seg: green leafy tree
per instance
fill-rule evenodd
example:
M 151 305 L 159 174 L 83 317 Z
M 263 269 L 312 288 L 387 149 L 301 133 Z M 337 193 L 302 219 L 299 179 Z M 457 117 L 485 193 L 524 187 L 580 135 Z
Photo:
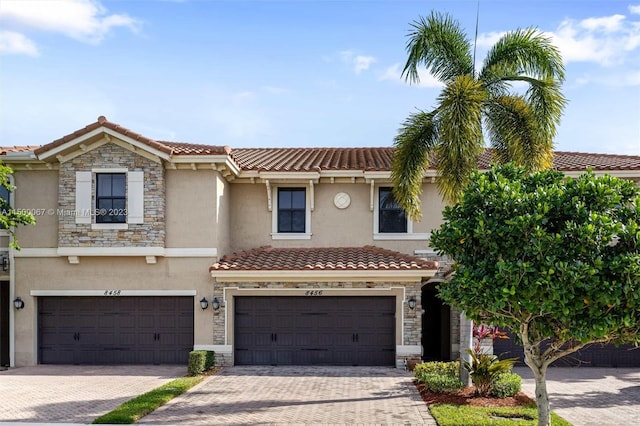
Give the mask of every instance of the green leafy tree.
M 392 169 L 395 198 L 411 218 L 419 219 L 421 215 L 419 198 L 424 170 L 433 159 L 437 159 L 438 185 L 441 193 L 447 201 L 455 202 L 477 166 L 479 157 L 485 148 L 482 125 L 494 148 L 495 160 L 505 163 L 512 161 L 533 171 L 551 167 L 553 140 L 566 101 L 560 90 L 564 77 L 564 67 L 558 49 L 551 44 L 549 39 L 534 28 L 516 30 L 503 35 L 489 51 L 479 70 L 475 71 L 473 46 L 458 23 L 448 15 L 433 12 L 426 18 L 421 18 L 412 24 L 407 44 L 408 58 L 402 74 L 410 82 L 419 82 L 418 68 L 424 66 L 445 85 L 431 111 L 421 110 L 409 116 L 401 127 L 394 141 L 396 149 Z M 513 83 L 528 89 L 513 90 Z
M 549 425 L 549 401 L 546 385 L 546 370 L 551 363 L 592 343 L 640 343 L 640 190 L 633 182 L 609 176 L 597 177 L 590 171 L 574 179 L 556 171 L 546 170 L 530 174 L 523 168 L 507 165 L 493 168 L 487 173 L 475 172 L 458 203 L 445 209 L 443 225 L 432 234 L 431 245 L 456 260 L 451 279 L 439 285 L 440 297 L 475 321 L 510 328 L 523 344 L 525 362 L 534 373 L 536 386 L 535 393 L 540 425 Z
M 15 228 L 19 225 L 31 225 L 36 223 L 34 216 L 28 212 L 15 210 L 6 199 L 0 196 L 0 229 L 6 229 L 12 237 L 10 244 L 11 247 L 19 250 L 20 248 L 15 237 Z M 0 186 L 6 189 L 8 193 L 12 192 L 15 188 L 10 184 L 8 176 L 13 173 L 13 170 L 9 167 L 0 162 Z

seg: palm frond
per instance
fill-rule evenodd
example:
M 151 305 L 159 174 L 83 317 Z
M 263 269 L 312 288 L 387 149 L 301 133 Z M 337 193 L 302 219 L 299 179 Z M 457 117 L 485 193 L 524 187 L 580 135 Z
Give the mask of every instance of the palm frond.
M 419 83 L 418 66 L 423 65 L 439 80 L 447 82 L 456 76 L 471 73 L 473 69 L 471 54 L 471 45 L 464 32 L 457 21 L 447 14 L 433 12 L 426 18 L 422 17 L 411 24 L 412 28 L 407 36 L 409 39 L 406 45 L 406 49 L 409 55 L 402 74 L 407 80 L 413 83 Z
M 523 96 L 512 95 L 493 98 L 486 103 L 485 118 L 485 124 L 498 160 L 502 163 L 513 162 L 530 170 L 537 170 L 550 167 L 551 165 L 553 144 L 551 139 L 547 138 L 540 129 L 540 124 L 536 112 Z
M 491 84 L 502 79 L 507 75 L 524 75 L 540 79 L 554 79 L 560 82 L 564 81 L 565 75 L 565 70 L 559 50 L 552 44 L 550 38 L 534 28 L 520 29 L 507 33 L 491 48 L 486 57 L 478 78 L 487 84 Z
M 462 75 L 451 81 L 445 88 L 439 97 L 439 110 L 438 119 L 441 124 L 439 128 L 439 140 L 436 148 L 439 191 L 446 200 L 455 202 L 466 185 L 472 172 L 477 169 L 477 161 L 484 148 L 482 132 L 482 120 L 483 106 L 487 97 L 487 93 L 480 83 L 470 75 Z
M 420 201 L 420 194 L 422 190 L 422 181 L 425 169 L 429 166 L 432 150 L 437 141 L 438 123 L 433 119 L 437 113 L 421 111 L 409 116 L 403 124 L 394 140 L 395 151 L 393 160 L 391 177 L 392 179 L 394 196 L 398 203 L 412 220 L 419 220 L 421 216 Z
M 558 81 L 550 78 L 530 82 L 530 86 L 525 95 L 528 102 L 531 106 L 533 110 L 540 127 L 541 135 L 551 141 L 555 138 L 557 126 L 559 125 L 564 108 L 568 102 L 561 92 L 560 84 Z

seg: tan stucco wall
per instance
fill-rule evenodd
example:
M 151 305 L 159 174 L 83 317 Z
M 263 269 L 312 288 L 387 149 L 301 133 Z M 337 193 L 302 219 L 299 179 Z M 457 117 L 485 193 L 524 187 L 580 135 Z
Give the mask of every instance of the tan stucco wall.
M 266 185 L 261 183 L 250 184 L 242 183 L 232 183 L 230 200 L 231 218 L 231 245 L 232 251 L 244 250 L 264 245 L 278 247 L 359 246 L 366 245 L 374 245 L 411 254 L 417 249 L 424 250 L 429 248 L 427 240 L 374 240 L 374 213 L 370 209 L 370 185 L 361 183 L 321 183 L 314 186 L 315 203 L 314 210 L 311 214 L 311 239 L 280 240 L 272 239 L 272 212 L 268 211 Z M 442 212 L 444 205 L 439 195 L 435 184 L 425 183 L 421 197 L 423 210 L 423 220 L 413 224 L 413 233 L 426 233 L 442 224 Z M 345 192 L 350 195 L 351 203 L 347 209 L 336 209 L 333 200 L 338 192 Z
M 212 284 L 208 269 L 214 259 L 202 258 L 157 258 L 157 264 L 147 264 L 144 257 L 81 257 L 79 265 L 70 265 L 65 257 L 55 258 L 20 258 L 15 260 L 16 280 L 16 296 L 21 296 L 25 302 L 25 308 L 15 313 L 15 355 L 16 365 L 33 365 L 37 360 L 37 298 L 29 294 L 33 290 L 195 290 L 194 303 L 194 345 L 211 345 L 213 341 L 213 330 L 212 309 L 202 310 L 199 305 L 199 301 L 203 296 L 211 301 L 213 291 Z
M 230 209 L 230 198 L 231 186 L 223 177 L 218 174 L 216 177 L 216 183 L 217 187 L 216 192 L 217 201 L 216 216 L 216 225 L 218 237 L 216 248 L 218 249 L 219 258 L 231 252 L 230 246 L 231 248 Z
M 19 226 L 15 232 L 21 247 L 37 247 L 50 248 L 58 246 L 58 171 L 15 171 L 14 176 L 16 188 L 14 192 L 14 209 L 25 209 L 33 212 L 37 222 L 35 226 Z
M 212 170 L 165 170 L 166 186 L 166 247 L 212 248 L 218 246 L 218 235 L 216 222 L 217 210 L 217 186 L 216 182 L 218 173 Z

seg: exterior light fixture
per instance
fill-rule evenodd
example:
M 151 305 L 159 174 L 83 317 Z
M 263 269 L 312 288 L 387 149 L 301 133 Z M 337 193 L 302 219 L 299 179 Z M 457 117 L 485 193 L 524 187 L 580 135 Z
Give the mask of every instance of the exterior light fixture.
M 20 298 L 22 297 L 15 297 L 17 298 L 13 301 L 14 307 L 18 310 L 23 309 L 25 305 L 24 301 Z
M 213 299 L 212 304 L 213 309 L 216 311 L 220 309 L 220 303 L 217 297 Z
M 408 305 L 408 307 L 412 310 L 414 310 L 416 306 L 417 300 L 413 297 L 407 301 Z
M 209 304 L 208 300 L 204 297 L 200 300 L 200 305 L 202 309 L 202 310 L 206 310 Z

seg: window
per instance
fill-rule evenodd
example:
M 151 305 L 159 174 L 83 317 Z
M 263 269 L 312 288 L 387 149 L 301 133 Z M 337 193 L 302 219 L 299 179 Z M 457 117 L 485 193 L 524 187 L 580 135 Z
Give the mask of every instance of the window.
M 128 229 L 129 224 L 144 224 L 144 171 L 129 171 L 124 168 L 101 168 L 90 171 L 77 171 L 76 175 L 75 202 L 76 200 L 75 219 L 76 224 L 90 224 L 92 229 Z
M 126 173 L 100 173 L 96 175 L 96 223 L 126 223 Z
M 306 229 L 306 193 L 305 188 L 278 188 L 277 233 L 305 233 Z
M 11 192 L 4 186 L 0 185 L 0 208 L 3 214 L 7 214 L 11 209 L 11 203 L 10 196 Z M 8 228 L 0 223 L 0 230 L 4 230 Z
M 403 210 L 396 201 L 392 192 L 392 188 L 382 187 L 379 190 L 379 211 L 378 220 L 379 218 L 378 229 L 378 233 L 407 233 L 407 219 Z

